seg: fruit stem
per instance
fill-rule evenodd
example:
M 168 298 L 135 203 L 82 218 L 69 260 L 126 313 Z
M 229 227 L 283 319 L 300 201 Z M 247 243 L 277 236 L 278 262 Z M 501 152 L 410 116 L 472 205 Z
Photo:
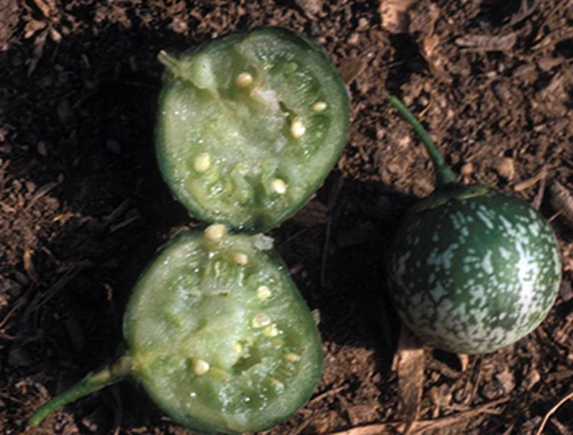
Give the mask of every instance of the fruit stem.
M 126 378 L 132 372 L 132 359 L 128 356 L 123 355 L 110 364 L 105 366 L 100 370 L 89 374 L 75 385 L 50 400 L 37 410 L 28 420 L 28 426 L 33 427 L 37 427 L 51 413 L 65 405 L 77 399 L 99 390 L 105 387 L 118 382 Z
M 391 95 L 390 102 L 411 125 L 422 141 L 432 161 L 435 168 L 437 181 L 438 186 L 443 186 L 447 184 L 457 183 L 456 177 L 454 173 L 446 163 L 442 155 L 429 135 L 424 128 L 416 118 L 402 102 L 397 98 Z
M 162 50 L 158 53 L 157 58 L 161 64 L 163 64 L 168 70 L 172 72 L 177 70 L 178 64 L 178 60 L 164 50 Z

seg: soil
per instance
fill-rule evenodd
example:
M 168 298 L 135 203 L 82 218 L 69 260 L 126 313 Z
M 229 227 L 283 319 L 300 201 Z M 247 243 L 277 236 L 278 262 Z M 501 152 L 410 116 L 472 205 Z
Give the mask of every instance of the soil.
M 308 35 L 330 54 L 347 81 L 352 100 L 352 125 L 344 155 L 318 194 L 299 214 L 271 233 L 310 307 L 319 312 L 326 364 L 321 384 L 306 407 L 269 434 L 371 434 L 394 433 L 473 434 L 534 434 L 543 426 L 546 434 L 570 434 L 573 430 L 573 400 L 554 407 L 573 390 L 573 231 L 566 217 L 571 215 L 571 201 L 552 208 L 551 187 L 557 182 L 570 192 L 573 188 L 573 6 L 566 0 L 415 1 L 403 14 L 400 34 L 382 17 L 379 1 L 263 0 L 259 1 L 107 0 L 0 0 L 0 426 L 2 434 L 23 434 L 26 419 L 39 405 L 112 357 L 121 338 L 121 316 L 132 285 L 157 248 L 182 226 L 195 226 L 180 205 L 174 202 L 160 177 L 154 155 L 153 126 L 162 69 L 155 57 L 160 49 L 181 50 L 232 31 L 266 25 L 288 26 Z M 552 223 L 562 248 L 564 277 L 561 293 L 551 313 L 537 330 L 510 347 L 482 356 L 459 356 L 425 347 L 423 353 L 409 353 L 400 338 L 400 323 L 386 296 L 384 264 L 391 237 L 407 207 L 433 190 L 434 176 L 428 157 L 413 132 L 387 103 L 390 94 L 398 95 L 422 120 L 463 181 L 488 183 L 532 201 Z M 159 413 L 137 385 L 123 383 L 77 401 L 54 414 L 34 434 L 187 434 Z M 408 383 L 408 359 L 418 354 L 415 383 Z

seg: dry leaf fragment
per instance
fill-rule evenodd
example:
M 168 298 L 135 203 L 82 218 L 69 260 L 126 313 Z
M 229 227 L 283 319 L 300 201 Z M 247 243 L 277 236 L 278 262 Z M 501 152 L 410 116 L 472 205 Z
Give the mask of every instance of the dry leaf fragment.
M 343 80 L 346 85 L 350 85 L 356 78 L 364 72 L 367 66 L 368 59 L 372 57 L 371 53 L 364 56 L 351 56 L 343 60 L 338 69 L 341 76 Z

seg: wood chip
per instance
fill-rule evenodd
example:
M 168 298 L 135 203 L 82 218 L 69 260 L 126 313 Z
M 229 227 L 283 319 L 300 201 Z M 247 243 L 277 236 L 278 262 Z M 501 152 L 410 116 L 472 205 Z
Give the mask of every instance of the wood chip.
M 46 18 L 50 17 L 51 13 L 51 7 L 43 0 L 33 0 L 35 4 L 41 12 Z
M 60 184 L 59 182 L 51 182 L 46 184 L 37 190 L 35 194 L 28 203 L 25 208 L 27 210 L 33 207 L 34 204 L 40 199 L 46 195 Z
M 382 27 L 390 33 L 395 34 L 408 33 L 409 29 L 410 19 L 408 11 L 416 0 L 382 0 L 380 4 L 379 12 L 381 16 Z
M 468 354 L 458 354 L 458 356 L 460 363 L 461 367 L 461 371 L 464 372 L 467 370 L 469 365 L 470 359 Z
M 513 32 L 512 34 L 499 36 L 479 35 L 465 35 L 460 37 L 455 40 L 456 45 L 469 49 L 481 51 L 508 51 L 512 49 L 517 41 L 517 37 Z
M 31 281 L 37 284 L 40 280 L 38 275 L 35 270 L 32 259 L 32 253 L 30 248 L 26 246 L 23 256 L 23 260 L 24 268 L 28 277 L 29 277 Z
M 311 227 L 317 225 L 321 225 L 327 223 L 328 219 L 328 210 L 327 206 L 323 204 L 319 201 L 317 199 L 313 199 L 306 204 L 296 215 L 292 217 L 292 222 L 293 222 L 304 227 Z
M 515 163 L 513 159 L 506 157 L 496 159 L 493 163 L 493 167 L 500 177 L 510 181 L 514 178 L 515 174 Z
M 398 377 L 398 385 L 399 397 L 403 406 L 402 410 L 405 420 L 405 429 L 404 433 L 408 433 L 413 424 L 419 417 L 424 380 L 424 349 L 420 343 L 405 326 L 402 326 L 396 355 L 394 360 L 397 367 Z
M 573 195 L 569 189 L 556 180 L 554 180 L 550 187 L 550 203 L 553 209 L 561 215 L 569 226 L 573 227 Z
M 295 0 L 296 4 L 310 17 L 318 15 L 322 11 L 323 5 L 323 0 Z

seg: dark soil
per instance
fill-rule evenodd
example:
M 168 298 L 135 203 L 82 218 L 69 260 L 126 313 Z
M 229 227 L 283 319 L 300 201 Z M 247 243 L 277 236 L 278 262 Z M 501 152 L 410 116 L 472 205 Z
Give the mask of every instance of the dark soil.
M 160 49 L 180 50 L 235 30 L 264 25 L 285 25 L 307 34 L 328 51 L 348 82 L 352 101 L 352 127 L 343 157 L 315 199 L 295 217 L 271 233 L 310 307 L 319 310 L 326 365 L 322 381 L 308 405 L 271 434 L 317 434 L 341 432 L 356 435 L 403 432 L 411 409 L 392 361 L 397 350 L 400 325 L 386 295 L 384 263 L 390 239 L 408 205 L 433 190 L 434 174 L 426 154 L 411 130 L 387 103 L 390 93 L 400 96 L 423 120 L 456 172 L 466 181 L 492 184 L 537 204 L 556 229 L 563 255 L 564 277 L 561 294 L 549 317 L 530 336 L 496 353 L 466 358 L 426 348 L 423 390 L 419 414 L 409 433 L 480 434 L 535 434 L 547 413 L 573 390 L 573 232 L 564 216 L 572 211 L 552 209 L 550 188 L 556 181 L 573 190 L 573 6 L 567 0 L 416 1 L 409 13 L 409 27 L 401 34 L 391 34 L 382 21 L 378 1 L 283 0 L 194 2 L 179 0 L 0 0 L 0 433 L 21 434 L 33 409 L 112 357 L 121 338 L 121 317 L 132 284 L 156 250 L 180 226 L 192 224 L 181 206 L 173 201 L 160 177 L 154 155 L 153 126 L 161 72 L 156 56 Z M 187 433 L 161 415 L 136 385 L 121 384 L 77 401 L 51 416 L 36 434 L 164 434 Z M 544 433 L 564 435 L 573 432 L 573 401 L 567 401 L 548 419 Z

